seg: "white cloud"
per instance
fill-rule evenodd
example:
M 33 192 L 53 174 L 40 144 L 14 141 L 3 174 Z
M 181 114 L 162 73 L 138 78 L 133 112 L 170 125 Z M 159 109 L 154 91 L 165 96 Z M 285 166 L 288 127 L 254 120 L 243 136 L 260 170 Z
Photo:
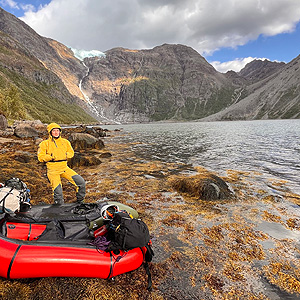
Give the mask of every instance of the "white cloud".
M 96 49 L 103 51 L 120 46 L 133 49 L 150 48 L 163 43 L 178 43 L 190 46 L 197 50 L 200 54 L 209 54 L 223 47 L 236 47 L 256 38 L 260 35 L 272 36 L 280 33 L 293 31 L 300 18 L 300 0 L 245 0 L 241 1 L 233 0 L 151 0 L 136 0 L 132 1 L 118 0 L 64 0 L 52 0 L 49 4 L 39 8 L 36 12 L 29 10 L 22 19 L 40 34 L 44 36 L 53 38 L 76 49 Z
M 0 3 L 3 7 L 9 6 L 11 8 L 15 9 L 19 9 L 18 3 L 12 0 L 1 0 Z
M 28 12 L 34 12 L 36 10 L 34 6 L 31 4 L 20 4 L 20 7 L 23 11 Z
M 210 62 L 211 66 L 212 64 L 216 70 L 222 73 L 226 73 L 226 72 L 231 70 L 237 72 L 239 72 L 242 68 L 246 67 L 244 66 L 254 60 L 264 60 L 267 58 L 258 58 L 248 57 L 246 58 L 239 58 L 232 61 L 224 62 L 222 63 L 218 61 L 214 61 Z

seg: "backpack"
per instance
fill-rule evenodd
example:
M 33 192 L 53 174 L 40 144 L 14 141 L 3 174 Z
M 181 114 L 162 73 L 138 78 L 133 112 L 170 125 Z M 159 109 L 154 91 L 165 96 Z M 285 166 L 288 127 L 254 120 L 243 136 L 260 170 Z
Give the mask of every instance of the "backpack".
M 146 224 L 141 220 L 132 218 L 127 212 L 123 211 L 119 211 L 115 213 L 113 218 L 110 224 L 109 237 L 111 241 L 107 251 L 121 250 L 129 250 L 135 248 L 147 246 L 150 240 L 150 236 L 148 228 Z
M 150 234 L 147 226 L 142 220 L 133 218 L 125 211 L 118 211 L 114 213 L 112 220 L 110 224 L 110 229 L 108 233 L 108 237 L 111 241 L 105 251 L 117 251 L 121 249 L 126 251 L 134 248 L 141 247 L 146 247 L 144 267 L 148 276 L 148 285 L 147 290 L 151 291 L 152 287 L 152 282 L 151 275 L 149 267 L 148 262 L 151 262 L 154 255 L 154 253 L 151 247 Z
M 28 189 L 26 184 L 18 178 L 12 178 L 7 180 L 6 180 L 4 184 L 5 185 L 0 188 L 0 202 L 3 213 L 4 212 L 10 211 L 15 212 L 16 210 L 23 211 L 27 211 L 30 207 L 30 190 Z

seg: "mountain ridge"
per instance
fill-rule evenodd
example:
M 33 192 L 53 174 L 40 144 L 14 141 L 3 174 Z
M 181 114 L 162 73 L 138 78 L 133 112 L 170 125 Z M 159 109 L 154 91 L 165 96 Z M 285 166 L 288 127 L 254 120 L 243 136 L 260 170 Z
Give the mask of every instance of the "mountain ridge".
M 98 105 L 107 108 L 106 112 L 110 113 L 109 117 L 115 116 L 119 122 L 134 122 L 140 120 L 146 121 L 177 120 L 190 120 L 214 111 L 219 99 L 216 94 L 224 92 L 223 102 L 231 103 L 231 93 L 226 90 L 235 90 L 235 85 L 222 74 L 216 71 L 200 54 L 190 47 L 182 45 L 173 45 L 165 44 L 152 49 L 142 50 L 131 50 L 120 48 L 115 48 L 106 52 L 105 58 L 89 58 L 84 61 L 90 69 L 89 76 L 83 86 L 91 98 L 95 100 Z M 97 83 L 101 83 L 101 87 L 95 88 Z M 202 110 L 206 105 L 206 111 Z M 209 89 L 208 85 L 214 87 Z
M 211 65 L 193 48 L 179 44 L 165 44 L 157 46 L 152 49 L 134 50 L 120 47 L 107 50 L 104 57 L 89 57 L 81 61 L 75 57 L 71 49 L 59 42 L 39 35 L 22 21 L 0 8 L 0 74 L 0 90 L 9 83 L 17 86 L 21 92 L 26 89 L 20 82 L 23 75 L 29 86 L 39 85 L 37 95 L 54 109 L 58 104 L 64 106 L 79 106 L 85 110 L 79 119 L 92 119 L 96 117 L 99 121 L 128 123 L 161 121 L 220 120 L 299 118 L 300 107 L 299 90 L 299 56 L 287 64 L 275 62 L 255 60 L 246 65 L 240 72 L 230 71 L 226 73 L 220 73 Z M 40 101 L 33 101 L 28 109 L 28 117 L 37 118 L 41 109 L 41 119 L 46 121 L 51 118 L 45 115 L 45 105 Z M 44 97 L 40 84 L 46 89 Z M 28 95 L 24 101 L 29 105 Z M 33 99 L 34 90 L 29 93 Z M 60 113 L 60 119 L 64 119 L 64 115 Z M 9 70 L 10 75 L 3 74 Z M 97 109 L 97 114 L 93 113 Z
M 239 120 L 270 119 L 279 119 L 300 118 L 300 55 L 272 74 L 256 84 L 256 88 L 252 89 L 254 91 L 238 103 L 225 110 L 209 116 L 203 119 L 203 121 Z

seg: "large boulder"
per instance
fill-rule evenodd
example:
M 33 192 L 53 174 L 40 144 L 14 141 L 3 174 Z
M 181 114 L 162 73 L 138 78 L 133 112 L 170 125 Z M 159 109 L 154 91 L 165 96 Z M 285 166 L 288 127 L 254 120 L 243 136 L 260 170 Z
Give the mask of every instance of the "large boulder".
M 106 131 L 103 129 L 99 127 L 85 127 L 84 132 L 92 135 L 97 138 L 104 137 L 106 136 Z
M 86 133 L 71 133 L 68 139 L 71 143 L 71 144 L 75 151 L 83 150 L 91 148 L 94 149 L 102 149 L 104 148 L 104 144 L 102 140 L 91 135 Z
M 20 138 L 33 137 L 38 137 L 39 135 L 38 131 L 34 128 L 27 124 L 19 124 L 14 130 L 14 135 Z
M 46 131 L 46 126 L 39 120 L 36 120 L 32 121 L 15 121 L 13 126 L 14 128 L 14 135 L 20 138 L 33 137 L 37 137 L 42 134 Z
M 16 120 L 13 125 L 15 128 L 21 125 L 27 125 L 32 127 L 36 129 L 38 132 L 43 133 L 47 130 L 47 126 L 44 124 L 39 120 L 26 120 L 20 121 Z
M 208 172 L 204 172 L 204 173 L 186 177 L 182 176 L 179 176 L 171 178 L 169 183 L 174 189 L 180 193 L 186 194 L 190 196 L 195 197 L 202 200 L 217 200 L 230 198 L 233 195 L 227 184 L 223 179 L 213 174 Z
M 75 167 L 88 166 L 92 166 L 101 164 L 101 160 L 95 156 L 90 156 L 75 152 L 73 158 L 68 161 L 68 165 L 72 168 Z
M 7 129 L 8 125 L 8 123 L 6 117 L 2 114 L 0 114 L 0 130 L 6 131 L 5 130 Z

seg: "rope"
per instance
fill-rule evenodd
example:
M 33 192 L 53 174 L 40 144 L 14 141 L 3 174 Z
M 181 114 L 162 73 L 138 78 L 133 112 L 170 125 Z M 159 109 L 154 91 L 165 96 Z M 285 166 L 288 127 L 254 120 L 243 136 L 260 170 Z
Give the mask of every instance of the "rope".
M 93 240 L 94 241 L 88 243 L 88 245 L 92 245 L 96 247 L 96 248 L 99 253 L 103 253 L 107 248 L 110 242 L 110 241 L 107 240 L 105 236 L 99 236 L 97 237 Z

